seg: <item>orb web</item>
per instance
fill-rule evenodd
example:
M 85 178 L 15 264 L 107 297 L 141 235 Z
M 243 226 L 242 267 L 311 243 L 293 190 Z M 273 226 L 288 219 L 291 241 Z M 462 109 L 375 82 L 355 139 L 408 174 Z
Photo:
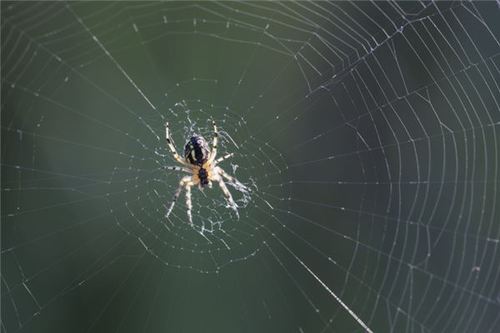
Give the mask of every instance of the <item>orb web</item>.
M 1 2 L 2 139 L 2 332 L 78 331 L 93 332 L 231 331 L 288 332 L 496 332 L 499 327 L 500 227 L 498 209 L 498 131 L 500 123 L 499 11 L 495 2 L 231 2 Z M 238 204 L 238 216 L 228 208 L 220 189 L 193 190 L 193 226 L 189 225 L 183 193 L 168 219 L 164 215 L 183 173 L 165 169 L 176 164 L 166 144 L 164 124 L 168 121 L 178 153 L 193 132 L 201 134 L 210 142 L 213 118 L 221 131 L 219 156 L 235 153 L 219 165 L 250 189 L 247 194 L 229 186 Z
M 260 250 L 261 242 L 257 234 L 261 226 L 251 221 L 247 212 L 259 209 L 265 212 L 283 205 L 283 186 L 273 189 L 272 182 L 286 183 L 284 179 L 287 167 L 282 155 L 268 143 L 258 141 L 247 127 L 246 119 L 224 106 L 219 106 L 183 95 L 184 99 L 176 101 L 176 91 L 186 89 L 197 91 L 205 86 L 217 85 L 216 80 L 194 78 L 175 85 L 165 93 L 165 102 L 159 103 L 158 108 L 167 110 L 164 114 L 160 113 L 143 119 L 152 134 L 152 143 L 139 142 L 138 155 L 129 153 L 123 154 L 119 164 L 114 167 L 108 182 L 109 188 L 106 194 L 110 209 L 120 227 L 127 233 L 134 235 L 145 249 L 168 266 L 187 268 L 206 273 L 216 273 L 225 265 L 253 256 Z M 165 122 L 169 122 L 172 138 L 178 152 L 182 154 L 187 140 L 194 134 L 201 135 L 211 143 L 213 132 L 212 119 L 217 123 L 219 133 L 218 158 L 233 154 L 218 165 L 242 184 L 226 182 L 238 207 L 236 212 L 232 210 L 216 182 L 212 188 L 200 189 L 196 186 L 192 188 L 193 224 L 189 223 L 183 190 L 170 215 L 166 216 L 180 181 L 187 173 L 166 169 L 178 165 L 167 146 L 165 136 Z M 172 259 L 180 255 L 182 260 Z M 188 253 L 189 261 L 182 252 Z

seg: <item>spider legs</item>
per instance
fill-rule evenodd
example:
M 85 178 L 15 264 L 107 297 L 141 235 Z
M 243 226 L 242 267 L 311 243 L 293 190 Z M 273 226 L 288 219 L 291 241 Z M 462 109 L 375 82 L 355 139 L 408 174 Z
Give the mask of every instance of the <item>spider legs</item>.
M 185 161 L 178 155 L 174 146 L 170 135 L 169 125 L 168 121 L 166 124 L 165 122 L 166 138 L 167 144 L 175 160 L 183 165 L 187 165 Z
M 166 166 L 164 167 L 166 170 L 177 171 L 182 171 L 190 173 L 193 172 L 190 169 L 182 167 L 176 166 Z
M 244 192 L 248 192 L 249 189 L 243 184 L 240 182 L 234 177 L 230 175 L 226 172 L 220 167 L 217 166 L 216 168 L 216 172 L 223 177 L 240 191 Z
M 215 121 L 212 121 L 212 122 L 214 133 L 212 145 L 212 149 L 210 153 L 210 157 L 208 161 L 209 163 L 213 162 L 215 158 L 217 153 L 218 137 L 219 135 Z
M 238 207 L 233 198 L 225 183 L 222 178 L 221 176 L 217 177 L 216 181 L 218 181 L 220 187 L 231 209 L 232 208 L 233 209 L 238 217 L 239 219 L 238 208 L 237 210 Z
M 226 155 L 221 157 L 214 161 L 216 162 L 214 163 L 215 165 L 227 159 L 232 157 L 235 154 L 231 153 L 228 153 L 230 154 L 226 154 Z
M 191 190 L 191 186 L 193 186 L 195 184 L 191 181 L 186 184 L 186 199 L 187 213 L 189 221 L 190 224 L 193 225 L 192 216 L 192 207 Z
M 176 191 L 173 198 L 169 208 L 167 212 L 166 217 L 169 217 L 179 196 L 181 192 L 183 187 L 186 189 L 186 205 L 188 209 L 187 212 L 190 224 L 192 224 L 192 211 L 191 188 L 194 184 L 194 183 L 191 178 L 191 176 L 184 176 L 179 183 L 179 186 Z
M 182 171 L 192 174 L 182 177 L 176 190 L 173 198 L 167 210 L 166 217 L 169 217 L 183 189 L 186 191 L 185 196 L 187 211 L 187 216 L 190 224 L 193 225 L 192 208 L 193 210 L 192 199 L 192 187 L 196 185 L 200 185 L 200 189 L 207 185 L 206 180 L 208 180 L 208 187 L 212 187 L 212 182 L 217 182 L 223 193 L 229 208 L 233 209 L 239 219 L 238 207 L 226 185 L 225 181 L 240 192 L 246 193 L 250 190 L 235 178 L 228 174 L 221 168 L 217 166 L 217 164 L 233 156 L 232 152 L 221 157 L 217 158 L 217 153 L 219 133 L 215 121 L 212 121 L 214 131 L 212 145 L 208 158 L 201 166 L 195 163 L 189 164 L 190 160 L 184 159 L 178 154 L 172 140 L 169 128 L 169 122 L 165 123 L 165 136 L 168 148 L 176 161 L 182 165 L 178 166 L 165 166 L 164 169 L 174 171 Z M 203 148 L 206 149 L 206 144 L 203 140 Z M 203 168 L 204 174 L 200 173 Z M 206 158 L 206 154 L 202 157 Z M 203 184 L 199 183 L 203 180 Z

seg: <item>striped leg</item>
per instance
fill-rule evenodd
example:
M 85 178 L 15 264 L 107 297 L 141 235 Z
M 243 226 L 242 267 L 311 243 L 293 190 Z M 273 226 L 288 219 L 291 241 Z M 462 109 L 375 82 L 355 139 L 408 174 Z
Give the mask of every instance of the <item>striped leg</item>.
M 167 212 L 166 217 L 169 217 L 179 196 L 181 192 L 183 187 L 186 187 L 187 189 L 187 184 L 192 183 L 191 176 L 184 176 L 179 183 L 179 185 L 175 193 L 169 208 Z
M 214 133 L 212 145 L 212 148 L 208 162 L 211 163 L 214 161 L 217 154 L 218 135 L 219 135 L 215 121 L 212 121 L 212 122 Z
M 238 206 L 237 205 L 234 201 L 232 196 L 224 182 L 222 178 L 220 177 L 219 176 L 217 180 L 218 182 L 220 187 L 224 194 L 229 205 L 236 213 L 239 218 L 238 209 L 237 211 Z
M 239 191 L 247 193 L 249 189 L 243 184 L 236 179 L 236 178 L 230 175 L 221 168 L 217 166 L 215 171 L 222 176 L 235 186 Z
M 194 185 L 193 182 L 188 182 L 186 185 L 186 199 L 187 213 L 189 221 L 190 224 L 193 225 L 192 216 L 192 207 L 191 190 L 191 186 Z
M 172 141 L 170 134 L 169 128 L 169 124 L 168 121 L 165 125 L 166 133 L 166 138 L 167 144 L 170 150 L 173 155 L 175 160 L 183 165 L 187 165 L 187 164 L 177 153 Z
M 190 169 L 182 167 L 176 166 L 166 166 L 164 167 L 166 170 L 177 171 L 182 171 L 190 173 L 193 172 Z
M 231 153 L 228 153 L 230 154 L 226 154 L 226 155 L 221 157 L 214 161 L 216 162 L 213 164 L 217 164 L 227 159 L 232 157 L 235 154 Z

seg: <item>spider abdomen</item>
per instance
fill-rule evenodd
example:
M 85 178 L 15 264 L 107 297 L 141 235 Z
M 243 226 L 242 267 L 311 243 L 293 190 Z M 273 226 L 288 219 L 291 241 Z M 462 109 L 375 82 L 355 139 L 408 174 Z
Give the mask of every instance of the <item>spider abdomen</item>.
M 184 155 L 187 162 L 191 164 L 200 166 L 204 164 L 207 160 L 209 156 L 210 152 L 209 148 L 207 143 L 203 137 L 198 135 L 193 135 L 185 145 Z

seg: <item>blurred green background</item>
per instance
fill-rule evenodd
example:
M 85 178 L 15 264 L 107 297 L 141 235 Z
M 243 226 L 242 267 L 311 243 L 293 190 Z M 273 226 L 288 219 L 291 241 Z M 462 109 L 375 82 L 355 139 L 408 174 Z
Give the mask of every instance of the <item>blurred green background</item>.
M 493 332 L 499 329 L 499 244 L 498 187 L 499 14 L 495 3 L 269 2 L 2 2 L 2 332 L 363 332 L 359 319 L 374 332 Z M 252 189 L 250 202 L 244 202 L 236 189 L 229 188 L 241 206 L 238 218 L 228 209 L 218 188 L 193 192 L 195 229 L 188 225 L 183 194 L 169 220 L 164 215 L 182 174 L 161 169 L 174 163 L 164 141 L 164 122 L 169 121 L 178 152 L 193 132 L 212 138 L 210 119 L 216 120 L 222 133 L 221 154 L 235 152 L 235 156 L 221 165 Z

